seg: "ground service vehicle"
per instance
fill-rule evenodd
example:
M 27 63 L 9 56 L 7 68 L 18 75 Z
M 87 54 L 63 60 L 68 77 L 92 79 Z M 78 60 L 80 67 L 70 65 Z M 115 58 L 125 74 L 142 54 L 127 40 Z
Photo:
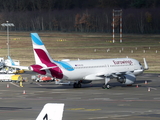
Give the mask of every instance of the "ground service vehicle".
M 23 77 L 21 75 L 9 74 L 0 74 L 0 82 L 18 82 L 23 81 Z
M 54 81 L 54 78 L 46 76 L 47 75 L 43 75 L 37 74 L 39 75 L 33 75 L 32 74 L 31 79 L 37 82 L 50 82 Z
M 14 82 L 18 82 L 23 81 L 23 77 L 20 75 L 12 75 L 11 77 L 11 81 Z
M 16 74 L 0 74 L 0 81 L 3 82 L 11 82 L 11 80 L 12 82 L 11 77 L 14 75 Z

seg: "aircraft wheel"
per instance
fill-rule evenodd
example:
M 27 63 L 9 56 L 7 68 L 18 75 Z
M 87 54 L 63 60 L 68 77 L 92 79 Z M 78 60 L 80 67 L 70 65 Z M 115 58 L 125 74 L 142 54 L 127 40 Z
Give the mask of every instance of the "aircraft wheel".
M 108 89 L 110 89 L 110 85 L 107 84 L 106 87 Z
M 108 88 L 106 89 L 110 89 L 110 85 L 108 83 L 107 85 L 103 85 L 102 88 L 104 89 Z

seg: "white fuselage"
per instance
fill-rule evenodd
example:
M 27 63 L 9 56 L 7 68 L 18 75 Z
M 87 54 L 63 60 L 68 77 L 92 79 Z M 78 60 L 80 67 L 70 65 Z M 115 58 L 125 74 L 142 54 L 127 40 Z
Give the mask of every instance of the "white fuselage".
M 143 71 L 143 69 L 141 65 L 137 60 L 129 58 L 116 58 L 114 59 L 104 59 L 84 60 L 72 61 L 68 61 L 67 63 L 72 66 L 73 70 L 72 71 L 68 71 L 67 68 L 61 67 L 63 66 L 58 65 L 62 71 L 63 72 L 63 76 L 62 80 L 100 80 L 105 78 L 103 77 L 98 77 L 101 75 L 109 75 L 115 73 L 130 72 L 132 71 L 134 75 L 137 75 L 142 73 Z

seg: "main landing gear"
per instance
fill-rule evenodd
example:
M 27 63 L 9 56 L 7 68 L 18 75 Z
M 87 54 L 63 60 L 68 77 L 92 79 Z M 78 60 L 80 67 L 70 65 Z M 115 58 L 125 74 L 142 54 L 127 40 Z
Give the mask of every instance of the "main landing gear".
M 81 88 L 81 82 L 79 80 L 77 83 L 76 81 L 73 85 L 73 88 Z
M 107 89 L 105 88 L 109 89 L 110 87 L 111 86 L 107 83 L 110 81 L 110 77 L 107 76 L 105 79 L 105 83 L 102 87 L 103 89 Z

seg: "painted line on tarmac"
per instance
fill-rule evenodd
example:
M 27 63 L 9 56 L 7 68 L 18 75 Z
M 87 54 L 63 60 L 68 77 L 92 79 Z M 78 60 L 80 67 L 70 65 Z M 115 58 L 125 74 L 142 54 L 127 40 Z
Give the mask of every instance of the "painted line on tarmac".
M 21 87 L 20 86 L 12 82 L 9 83 L 17 87 Z
M 100 109 L 86 109 L 83 111 L 98 111 L 102 109 Z
M 157 90 L 157 88 L 150 87 L 150 89 Z
M 93 119 L 95 120 L 96 119 L 106 119 L 110 117 L 92 117 L 94 118 L 89 118 L 87 118 L 92 120 Z
M 35 85 L 42 86 L 41 84 L 37 83 L 35 83 L 37 84 Z
M 114 115 L 110 117 L 113 118 L 125 117 L 132 116 L 130 115 Z
M 72 97 L 74 98 L 71 97 L 69 98 L 65 98 L 70 100 L 71 98 L 72 100 L 75 99 L 83 99 L 80 97 Z
M 112 115 L 108 117 L 107 116 L 105 117 L 99 117 L 87 118 L 92 120 L 93 118 L 94 120 L 97 119 L 107 119 L 108 118 L 119 119 L 117 118 L 121 119 L 123 117 L 127 117 L 132 115 Z
M 111 100 L 107 99 L 109 100 L 102 99 L 98 99 L 100 101 L 114 102 L 137 102 L 135 101 L 142 102 L 155 102 L 160 101 L 160 99 L 156 99 L 158 98 L 154 99 L 156 98 L 151 99 L 147 100 L 146 99 L 132 98 L 124 98 L 122 99 L 109 99 Z M 97 99 L 88 99 L 92 101 L 93 100 L 93 101 L 97 100 Z
M 124 98 L 124 100 L 139 100 L 139 98 Z
M 112 99 L 108 98 L 94 98 L 94 100 L 103 100 L 110 101 Z
M 160 100 L 160 96 L 159 98 L 154 98 L 152 99 L 159 100 Z
M 71 108 L 66 110 L 74 110 L 72 111 L 79 110 L 84 110 L 86 108 Z
M 79 111 L 98 111 L 103 109 L 92 109 L 80 108 L 71 108 L 66 110 Z

